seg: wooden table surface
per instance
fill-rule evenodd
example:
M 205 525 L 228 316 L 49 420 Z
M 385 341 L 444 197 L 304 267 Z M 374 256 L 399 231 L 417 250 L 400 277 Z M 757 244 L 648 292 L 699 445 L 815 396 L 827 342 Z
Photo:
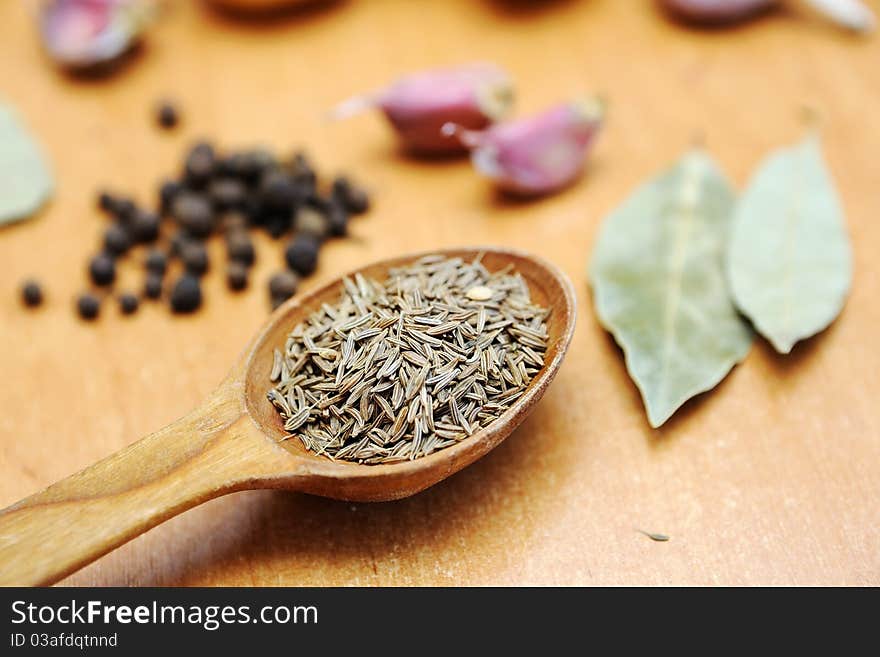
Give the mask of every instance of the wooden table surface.
M 381 256 L 452 245 L 491 243 L 530 249 L 558 263 L 575 282 L 579 305 L 578 329 L 563 369 L 535 413 L 496 452 L 427 492 L 393 503 L 351 504 L 286 492 L 257 491 L 226 496 L 175 518 L 64 581 L 71 585 L 880 584 L 880 349 L 880 164 L 880 38 L 855 39 L 811 17 L 786 11 L 730 31 L 699 32 L 664 21 L 649 1 L 349 0 L 270 23 L 233 21 L 196 3 L 176 3 L 150 36 L 148 47 L 121 73 L 106 80 L 71 80 L 47 66 L 21 2 L 0 2 L 0 95 L 18 108 L 51 156 L 60 184 L 52 206 L 36 220 L 0 230 L 0 365 L 0 506 L 30 494 L 175 419 L 206 397 L 268 314 L 264 280 L 281 265 L 280 245 L 262 241 L 252 291 L 237 297 L 225 293 L 220 275 L 208 276 L 205 309 L 191 318 L 172 318 L 162 307 L 147 305 L 133 318 L 123 318 L 109 305 L 94 326 L 76 320 L 71 299 L 85 285 L 84 262 L 97 243 L 103 221 L 93 208 L 96 189 L 106 186 L 148 199 L 160 177 L 176 169 L 184 145 L 202 135 L 229 146 L 263 143 L 287 152 L 304 145 L 326 171 L 353 171 L 373 191 L 376 211 L 354 224 L 354 239 L 330 244 L 306 289 Z M 651 430 L 619 352 L 595 319 L 584 271 L 600 220 L 640 182 L 673 160 L 699 135 L 739 186 L 767 150 L 799 138 L 801 105 L 810 104 L 824 116 L 825 149 L 843 199 L 855 252 L 855 286 L 839 322 L 783 359 L 759 340 L 746 360 L 713 392 L 687 405 L 661 430 Z M 584 181 L 556 197 L 524 204 L 499 199 L 464 161 L 420 162 L 401 156 L 379 116 L 364 116 L 336 125 L 323 121 L 322 111 L 353 92 L 369 90 L 407 70 L 479 59 L 498 61 L 516 76 L 522 113 L 595 89 L 610 99 L 610 118 Z M 181 131 L 160 134 L 151 123 L 151 107 L 161 95 L 178 99 L 186 116 Z M 17 285 L 28 274 L 42 278 L 49 296 L 45 308 L 29 313 L 18 304 Z M 654 543 L 636 529 L 666 533 L 670 542 Z M 123 286 L 139 279 L 134 265 L 122 273 Z

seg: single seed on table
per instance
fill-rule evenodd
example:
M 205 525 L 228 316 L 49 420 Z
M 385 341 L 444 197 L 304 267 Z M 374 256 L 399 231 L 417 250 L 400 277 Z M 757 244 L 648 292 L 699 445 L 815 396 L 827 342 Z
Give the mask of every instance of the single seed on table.
M 330 229 L 328 222 L 325 216 L 313 209 L 308 207 L 304 207 L 297 211 L 294 223 L 294 227 L 298 234 L 309 235 L 314 236 L 318 241 L 322 241 L 329 235 Z
M 199 276 L 204 275 L 207 271 L 209 267 L 209 260 L 207 250 L 203 243 L 197 241 L 193 241 L 184 245 L 181 252 L 181 259 L 187 272 Z
M 317 264 L 318 253 L 320 245 L 317 239 L 311 235 L 297 235 L 294 239 L 287 247 L 285 251 L 285 258 L 289 267 L 294 271 L 300 275 L 307 276 L 315 271 Z
M 167 257 L 166 253 L 158 249 L 152 249 L 148 254 L 145 263 L 145 268 L 150 272 L 154 272 L 161 275 L 166 271 L 167 265 Z
M 114 282 L 116 273 L 115 263 L 112 257 L 106 253 L 100 253 L 91 260 L 89 266 L 89 274 L 92 281 L 96 286 L 107 286 Z
M 88 320 L 92 320 L 98 317 L 100 307 L 100 301 L 93 293 L 84 293 L 77 299 L 77 310 L 81 318 Z
M 131 246 L 131 238 L 127 229 L 118 223 L 112 223 L 106 230 L 104 234 L 103 246 L 106 252 L 115 255 L 123 255 Z
M 270 278 L 268 286 L 273 309 L 291 297 L 295 294 L 299 282 L 299 278 L 295 273 L 288 271 L 284 271 L 276 274 Z
M 124 293 L 119 296 L 118 300 L 121 312 L 125 315 L 130 315 L 137 311 L 139 304 L 137 296 L 131 293 Z
M 245 289 L 248 283 L 248 268 L 244 263 L 237 261 L 231 261 L 227 268 L 227 284 L 230 290 L 237 291 Z
M 194 192 L 184 191 L 177 195 L 172 203 L 171 212 L 178 223 L 190 236 L 201 238 L 207 237 L 214 230 L 214 215 L 211 203 L 205 196 Z
M 160 218 L 158 214 L 154 212 L 142 209 L 138 209 L 135 213 L 131 221 L 130 230 L 133 240 L 140 243 L 147 243 L 155 241 L 159 237 L 160 223 Z
M 158 106 L 156 113 L 156 119 L 159 126 L 165 129 L 172 129 L 178 125 L 180 118 L 178 109 L 171 101 L 162 101 Z
M 149 271 L 147 275 L 144 287 L 144 296 L 150 299 L 157 299 L 161 297 L 163 285 L 162 273 L 153 271 Z
M 202 302 L 202 294 L 199 281 L 197 277 L 189 273 L 184 273 L 175 283 L 171 290 L 170 302 L 172 310 L 176 313 L 188 313 L 193 312 L 199 308 Z
M 28 307 L 36 307 L 42 304 L 43 300 L 43 293 L 39 283 L 34 280 L 28 280 L 22 285 L 21 292 L 21 297 L 24 304 Z
M 245 230 L 236 230 L 228 233 L 226 238 L 227 256 L 230 261 L 238 262 L 246 266 L 252 265 L 255 260 L 255 251 L 253 242 Z
M 206 184 L 213 174 L 215 167 L 215 153 L 213 147 L 206 142 L 201 142 L 192 147 L 186 158 L 184 166 L 184 175 L 187 182 L 194 188 L 199 188 Z

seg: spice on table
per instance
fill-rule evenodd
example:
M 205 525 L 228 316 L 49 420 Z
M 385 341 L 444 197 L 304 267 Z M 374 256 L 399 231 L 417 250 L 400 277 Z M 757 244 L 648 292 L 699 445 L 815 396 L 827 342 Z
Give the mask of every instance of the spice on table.
M 288 265 L 295 272 L 303 276 L 307 276 L 315 271 L 317 264 L 317 259 L 320 246 L 320 242 L 315 236 L 307 234 L 298 234 L 289 244 L 285 251 L 285 258 Z
M 666 542 L 670 540 L 670 536 L 660 533 L 649 532 L 639 529 L 638 532 L 649 538 L 653 541 L 658 542 Z
M 270 299 L 273 309 L 294 295 L 299 283 L 299 277 L 294 273 L 290 271 L 282 271 L 272 276 L 269 281 L 268 286 Z
M 332 113 L 333 118 L 346 118 L 376 106 L 383 112 L 407 149 L 419 154 L 455 153 L 465 150 L 460 141 L 443 134 L 441 129 L 447 122 L 454 122 L 469 130 L 479 130 L 502 118 L 509 110 L 513 101 L 513 87 L 509 76 L 496 65 L 488 63 L 477 63 L 454 68 L 431 70 L 404 76 L 380 92 L 348 99 L 335 108 Z
M 146 276 L 144 288 L 144 296 L 150 299 L 158 299 L 161 297 L 163 285 L 163 279 L 161 273 L 151 271 Z
M 491 424 L 524 394 L 530 382 L 543 366 L 548 336 L 545 321 L 550 311 L 532 303 L 527 283 L 511 267 L 490 273 L 477 258 L 471 262 L 437 255 L 424 257 L 411 264 L 390 270 L 386 281 L 378 282 L 359 275 L 344 281 L 338 302 L 323 305 L 292 330 L 285 343 L 276 348 L 270 378 L 276 385 L 267 395 L 283 419 L 287 438 L 298 438 L 308 451 L 334 459 L 370 464 L 391 463 L 418 458 L 458 443 Z M 469 299 L 465 292 L 478 284 L 495 290 L 491 303 Z
M 199 279 L 195 276 L 189 273 L 184 273 L 173 285 L 170 298 L 170 302 L 172 310 L 177 313 L 189 313 L 198 309 L 202 302 L 202 294 Z
M 295 229 L 298 235 L 309 235 L 319 242 L 323 241 L 330 234 L 328 218 L 325 215 L 309 207 L 305 207 L 298 211 L 294 223 Z
M 91 280 L 96 286 L 106 286 L 110 285 L 114 282 L 116 275 L 116 268 L 114 259 L 108 253 L 101 253 L 93 257 L 89 265 L 89 272 Z
M 191 241 L 183 246 L 180 256 L 186 271 L 197 276 L 201 276 L 205 274 L 209 267 L 209 259 L 207 250 L 204 244 L 198 241 Z
M 243 230 L 236 230 L 229 233 L 226 238 L 227 254 L 228 260 L 240 263 L 246 266 L 252 265 L 255 260 L 255 251 L 253 242 L 248 234 Z
M 130 247 L 132 242 L 128 232 L 121 224 L 114 223 L 107 228 L 104 234 L 104 248 L 107 253 L 114 255 L 120 255 L 126 252 Z
M 43 300 L 43 293 L 40 285 L 36 280 L 30 279 L 24 282 L 21 289 L 21 297 L 24 304 L 29 307 L 36 307 L 42 304 Z
M 138 209 L 134 214 L 129 227 L 133 241 L 140 243 L 149 243 L 153 242 L 159 237 L 160 225 L 161 220 L 157 212 L 142 209 Z
M 161 275 L 166 271 L 168 260 L 166 253 L 161 250 L 154 248 L 149 252 L 145 261 L 145 268 L 150 272 L 154 272 Z
M 92 320 L 98 317 L 100 307 L 100 301 L 98 297 L 91 293 L 83 293 L 77 300 L 77 310 L 80 317 L 86 320 Z
M 231 261 L 227 267 L 227 284 L 230 290 L 237 291 L 245 289 L 248 283 L 248 267 L 240 261 Z
M 165 129 L 173 129 L 179 124 L 180 118 L 179 111 L 176 105 L 170 101 L 166 100 L 159 103 L 156 112 L 156 119 L 159 126 Z
M 356 186 L 346 177 L 337 177 L 334 181 L 332 187 L 332 195 L 333 199 L 341 203 L 346 210 L 353 214 L 361 214 L 369 210 L 369 197 L 364 190 Z
M 139 306 L 139 301 L 137 296 L 131 293 L 124 293 L 119 296 L 118 301 L 121 312 L 125 315 L 130 315 L 136 312 Z
M 208 198 L 200 193 L 189 191 L 183 191 L 177 195 L 172 203 L 171 213 L 180 225 L 191 237 L 204 238 L 211 234 L 214 228 L 214 211 Z

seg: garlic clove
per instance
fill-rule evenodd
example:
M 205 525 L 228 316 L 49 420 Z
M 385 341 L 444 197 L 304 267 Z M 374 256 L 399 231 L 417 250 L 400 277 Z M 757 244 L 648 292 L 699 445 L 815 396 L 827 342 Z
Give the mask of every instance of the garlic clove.
M 112 62 L 127 52 L 141 37 L 144 29 L 151 20 L 155 8 L 152 0 L 46 0 L 41 8 L 39 17 L 40 31 L 44 47 L 52 58 L 64 67 L 81 70 Z
M 587 156 L 604 117 L 604 105 L 599 99 L 593 98 L 558 106 L 532 117 L 498 124 L 481 131 L 468 130 L 456 124 L 447 124 L 443 130 L 447 136 L 456 138 L 471 150 L 471 158 L 475 169 L 495 182 L 502 190 L 516 194 L 532 196 L 552 193 L 570 184 L 581 174 Z
M 416 153 L 435 154 L 462 152 L 466 149 L 459 140 L 442 132 L 442 127 L 449 122 L 468 130 L 483 129 L 506 115 L 513 102 L 513 85 L 508 75 L 498 67 L 489 63 L 477 63 L 455 68 L 430 70 L 402 77 L 385 89 L 375 94 L 353 98 L 343 102 L 330 114 L 335 118 L 345 118 L 373 107 L 381 109 L 407 149 Z

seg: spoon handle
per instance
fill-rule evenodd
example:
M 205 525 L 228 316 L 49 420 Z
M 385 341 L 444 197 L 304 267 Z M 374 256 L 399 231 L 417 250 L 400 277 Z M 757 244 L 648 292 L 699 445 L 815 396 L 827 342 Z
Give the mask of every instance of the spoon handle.
M 242 408 L 241 384 L 228 380 L 196 411 L 95 464 L 0 512 L 0 585 L 49 585 L 163 521 L 200 503 L 227 493 L 252 487 L 265 463 L 265 439 L 255 429 Z

